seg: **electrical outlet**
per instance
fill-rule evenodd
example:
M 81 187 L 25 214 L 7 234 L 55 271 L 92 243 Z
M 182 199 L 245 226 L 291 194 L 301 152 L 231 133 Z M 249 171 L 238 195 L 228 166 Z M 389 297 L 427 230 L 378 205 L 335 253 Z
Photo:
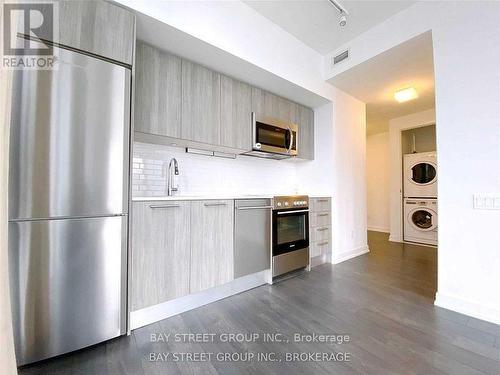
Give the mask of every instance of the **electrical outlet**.
M 474 194 L 473 197 L 473 205 L 474 209 L 491 210 L 500 210 L 500 194 Z

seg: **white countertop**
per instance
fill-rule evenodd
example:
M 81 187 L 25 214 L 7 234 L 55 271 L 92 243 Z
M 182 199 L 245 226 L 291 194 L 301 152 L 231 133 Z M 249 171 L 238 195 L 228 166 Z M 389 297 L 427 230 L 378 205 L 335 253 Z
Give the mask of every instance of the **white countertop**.
M 186 196 L 141 196 L 133 197 L 131 201 L 171 201 L 194 200 L 213 200 L 236 199 L 269 199 L 274 197 L 274 195 L 266 194 L 260 195 L 208 195 Z M 321 197 L 325 197 L 328 195 L 310 195 L 309 198 Z

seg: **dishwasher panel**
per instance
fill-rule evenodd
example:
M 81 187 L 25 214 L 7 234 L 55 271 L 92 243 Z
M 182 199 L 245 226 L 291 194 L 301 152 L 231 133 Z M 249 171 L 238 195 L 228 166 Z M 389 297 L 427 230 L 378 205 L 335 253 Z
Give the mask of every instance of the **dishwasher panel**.
M 236 278 L 270 269 L 271 249 L 271 226 L 272 208 L 271 199 L 245 199 L 245 200 L 235 200 L 235 217 L 234 260 L 234 277 Z

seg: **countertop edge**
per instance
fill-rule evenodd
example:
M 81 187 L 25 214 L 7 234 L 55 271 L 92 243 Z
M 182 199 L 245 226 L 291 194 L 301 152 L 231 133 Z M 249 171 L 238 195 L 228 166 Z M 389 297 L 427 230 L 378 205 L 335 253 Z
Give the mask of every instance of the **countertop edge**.
M 138 201 L 136 202 L 146 201 L 182 201 L 205 200 L 226 200 L 249 199 L 270 199 L 274 198 L 274 195 L 262 195 L 222 196 L 212 195 L 214 196 L 144 196 L 132 197 L 132 201 Z M 310 198 L 314 198 L 325 197 L 331 198 L 331 195 L 322 195 L 317 194 L 313 195 L 309 195 Z

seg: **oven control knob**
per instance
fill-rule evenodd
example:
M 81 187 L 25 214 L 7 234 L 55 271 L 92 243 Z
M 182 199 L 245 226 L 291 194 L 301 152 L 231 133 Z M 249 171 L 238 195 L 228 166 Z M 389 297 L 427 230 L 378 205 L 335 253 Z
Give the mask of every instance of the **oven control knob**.
M 282 206 L 282 203 L 281 202 L 277 202 L 277 206 L 280 207 Z
M 287 206 L 290 204 L 287 202 L 285 202 L 284 205 Z

